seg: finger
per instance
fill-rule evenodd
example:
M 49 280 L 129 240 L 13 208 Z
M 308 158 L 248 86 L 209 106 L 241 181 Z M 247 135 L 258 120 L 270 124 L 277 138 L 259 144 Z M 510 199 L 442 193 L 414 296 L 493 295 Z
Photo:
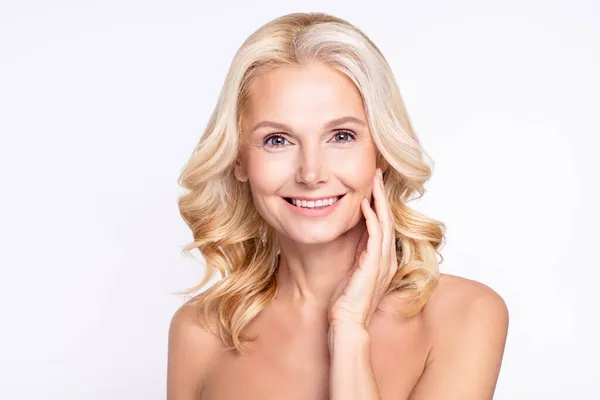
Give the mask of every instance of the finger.
M 370 258 L 375 257 L 375 269 L 378 265 L 382 249 L 382 233 L 380 224 L 377 216 L 370 206 L 367 200 L 363 199 L 361 203 L 361 208 L 365 216 L 367 229 L 369 237 L 366 250 Z
M 383 224 L 383 216 L 382 203 L 384 200 L 381 195 L 382 187 L 379 178 L 379 173 L 380 171 L 378 167 L 375 174 L 373 178 L 373 185 L 372 190 L 374 202 L 374 207 L 379 221 Z
M 375 182 L 373 193 L 376 201 L 375 202 L 376 210 L 383 234 L 382 243 L 382 248 L 386 254 L 382 254 L 387 262 L 389 259 L 390 244 L 394 235 L 393 230 L 393 225 L 387 197 L 384 190 L 381 170 L 378 168 L 375 177 Z
M 366 248 L 366 245 L 369 237 L 368 233 L 368 229 L 365 229 L 360 238 L 356 249 L 356 257 L 359 257 Z
M 397 257 L 396 240 L 396 236 L 394 220 L 389 201 L 386 194 L 381 170 L 378 169 L 379 180 L 378 181 L 379 190 L 376 190 L 379 196 L 377 196 L 378 202 L 381 207 L 378 211 L 378 213 L 381 217 L 382 223 L 382 229 L 384 233 L 384 241 L 383 246 L 388 249 L 389 253 L 387 254 L 388 258 L 386 259 L 390 274 L 389 279 L 391 280 L 396 273 L 398 264 Z
M 383 181 L 383 175 L 380 169 L 379 180 L 379 192 L 382 196 L 379 196 L 380 202 L 383 208 L 382 213 L 384 217 L 383 220 L 385 224 L 385 228 L 391 231 L 393 230 L 393 216 L 391 210 L 390 205 L 385 189 Z

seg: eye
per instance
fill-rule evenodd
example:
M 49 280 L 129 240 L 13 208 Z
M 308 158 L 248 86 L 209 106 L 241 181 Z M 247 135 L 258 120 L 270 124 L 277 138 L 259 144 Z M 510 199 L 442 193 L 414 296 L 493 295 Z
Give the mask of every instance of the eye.
M 270 148 L 278 148 L 286 146 L 289 142 L 286 137 L 280 134 L 274 134 L 265 139 L 264 143 L 265 147 Z M 340 130 L 335 133 L 333 142 L 338 143 L 345 143 L 350 142 L 355 140 L 356 138 L 355 134 L 351 131 L 347 130 Z
M 341 138 L 338 140 L 334 140 L 334 142 L 341 143 L 349 142 L 355 140 L 355 134 L 352 132 L 348 130 L 340 130 L 335 133 L 334 138 Z
M 273 148 L 274 147 L 280 147 L 284 146 L 283 142 L 288 140 L 283 136 L 281 135 L 276 134 L 278 135 L 273 135 L 267 138 L 264 143 L 264 146 Z

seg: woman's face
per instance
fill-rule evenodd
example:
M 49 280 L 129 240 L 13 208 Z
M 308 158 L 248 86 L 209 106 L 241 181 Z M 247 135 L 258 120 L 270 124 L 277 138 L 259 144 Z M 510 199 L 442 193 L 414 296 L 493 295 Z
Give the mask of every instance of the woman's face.
M 351 80 L 343 74 L 323 64 L 313 63 L 306 67 L 281 67 L 270 71 L 253 82 L 250 101 L 244 113 L 242 123 L 242 148 L 234 174 L 239 181 L 249 181 L 256 209 L 274 229 L 294 241 L 308 244 L 330 242 L 357 225 L 363 216 L 359 205 L 363 198 L 371 199 L 372 182 L 375 172 L 377 151 L 368 126 L 361 95 Z M 298 204 L 298 200 L 305 200 L 304 204 Z

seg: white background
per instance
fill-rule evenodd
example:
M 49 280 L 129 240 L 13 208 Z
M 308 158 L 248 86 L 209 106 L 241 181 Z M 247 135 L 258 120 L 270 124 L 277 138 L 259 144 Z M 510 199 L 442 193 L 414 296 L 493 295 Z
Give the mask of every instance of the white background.
M 206 124 L 235 51 L 252 31 L 276 16 L 298 11 L 325 11 L 346 19 L 363 30 L 381 49 L 394 70 L 417 133 L 436 164 L 424 198 L 413 206 L 448 224 L 442 271 L 485 282 L 503 296 L 510 310 L 510 329 L 495 399 L 600 399 L 598 257 L 599 194 L 600 6 L 594 1 L 395 1 L 385 2 L 283 1 L 220 2 L 107 0 L 103 1 L 4 1 L 0 6 L 0 175 L 2 187 L 0 214 L 0 319 L 0 399 L 165 399 L 168 324 L 173 313 L 183 300 L 171 293 L 197 284 L 202 272 L 200 261 L 182 256 L 181 248 L 193 238 L 177 211 L 177 179 Z

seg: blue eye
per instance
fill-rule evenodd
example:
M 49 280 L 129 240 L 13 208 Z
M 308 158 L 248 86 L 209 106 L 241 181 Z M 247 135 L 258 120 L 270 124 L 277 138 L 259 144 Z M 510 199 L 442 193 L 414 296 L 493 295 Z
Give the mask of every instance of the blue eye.
M 267 147 L 281 147 L 285 145 L 281 143 L 284 141 L 288 141 L 287 140 L 284 136 L 280 135 L 274 135 L 267 138 L 264 143 Z M 274 142 L 273 143 L 272 139 L 281 139 Z
M 337 140 L 333 141 L 336 142 L 342 143 L 349 142 L 355 140 L 355 136 L 351 131 L 347 130 L 339 130 L 341 131 L 337 131 L 334 137 L 346 137 L 347 139 Z
M 274 134 L 265 139 L 264 146 L 268 148 L 280 148 L 286 146 L 289 142 L 286 137 L 280 134 Z M 337 130 L 334 135 L 334 140 L 331 140 L 335 143 L 342 143 L 342 144 L 354 141 L 356 139 L 356 135 L 352 131 L 346 130 Z

